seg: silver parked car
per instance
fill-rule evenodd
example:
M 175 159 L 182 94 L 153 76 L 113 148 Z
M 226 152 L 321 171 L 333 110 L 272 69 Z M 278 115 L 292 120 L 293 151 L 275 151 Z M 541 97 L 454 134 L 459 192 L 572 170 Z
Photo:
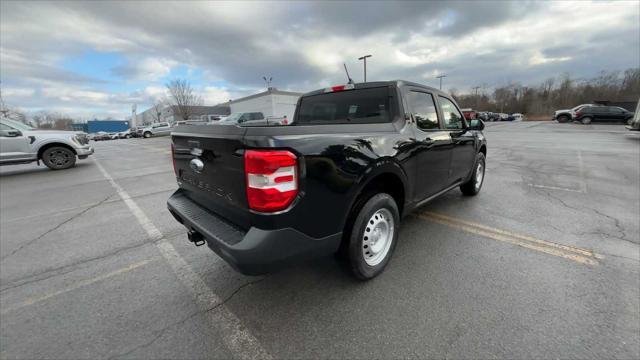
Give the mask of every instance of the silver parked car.
M 170 123 L 166 122 L 160 123 L 155 123 L 149 126 L 137 129 L 138 135 L 147 138 L 154 136 L 165 136 L 170 134 L 174 127 Z
M 4 118 L 0 118 L 0 165 L 6 165 L 28 163 L 41 160 L 49 168 L 55 170 L 65 169 L 75 166 L 76 158 L 85 159 L 95 151 L 88 145 L 89 141 L 86 133 L 73 131 L 49 130 L 38 130 L 22 123 Z

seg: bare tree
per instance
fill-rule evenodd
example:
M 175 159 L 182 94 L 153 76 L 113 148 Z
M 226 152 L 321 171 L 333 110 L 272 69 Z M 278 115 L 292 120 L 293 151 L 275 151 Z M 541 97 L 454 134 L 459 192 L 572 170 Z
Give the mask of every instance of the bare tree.
M 622 73 L 618 71 L 600 72 L 596 77 L 589 79 L 574 79 L 567 73 L 561 74 L 557 77 L 548 78 L 537 86 L 524 86 L 516 83 L 495 87 L 492 95 L 480 94 L 454 94 L 456 101 L 463 107 L 474 107 L 478 110 L 500 112 L 518 112 L 530 115 L 545 116 L 552 114 L 554 110 L 570 108 L 580 104 L 591 103 L 595 101 L 630 102 L 637 101 L 640 96 L 640 68 L 631 68 Z
M 161 122 L 162 120 L 162 112 L 165 107 L 167 103 L 166 99 L 157 99 L 153 102 L 152 109 L 152 122 Z
M 178 116 L 184 120 L 188 120 L 193 113 L 193 107 L 196 106 L 202 105 L 202 98 L 197 94 L 195 92 L 188 81 L 183 79 L 176 79 L 167 83 L 166 86 L 170 94 Z
M 15 120 L 23 122 L 26 122 L 26 117 L 24 113 L 16 109 L 13 109 L 6 105 L 2 96 L 2 91 L 0 86 L 0 115 L 9 119 Z

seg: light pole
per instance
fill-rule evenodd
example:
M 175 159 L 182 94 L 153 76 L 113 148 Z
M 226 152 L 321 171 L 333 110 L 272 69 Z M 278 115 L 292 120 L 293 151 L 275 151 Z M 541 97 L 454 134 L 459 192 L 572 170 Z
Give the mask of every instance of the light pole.
M 364 82 L 366 82 L 366 68 L 367 58 L 372 57 L 372 55 L 366 55 L 359 58 L 357 59 L 360 60 L 364 60 Z
M 447 77 L 447 75 L 445 74 L 443 74 L 438 76 L 435 78 L 439 78 L 440 82 L 439 89 L 442 90 L 442 78 Z
M 271 87 L 272 77 L 268 77 L 270 78 L 268 80 L 264 75 L 263 78 L 267 86 L 267 90 L 269 90 Z
M 481 88 L 480 86 L 476 86 L 471 88 L 475 91 L 475 95 L 476 109 L 479 106 L 478 91 L 479 88 Z

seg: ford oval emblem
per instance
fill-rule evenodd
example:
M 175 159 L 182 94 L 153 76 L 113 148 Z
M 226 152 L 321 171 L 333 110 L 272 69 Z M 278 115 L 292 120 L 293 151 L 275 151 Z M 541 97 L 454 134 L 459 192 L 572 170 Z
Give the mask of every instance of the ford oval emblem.
M 194 158 L 189 162 L 190 167 L 194 172 L 199 173 L 203 170 L 204 166 L 204 165 L 203 161 L 198 158 Z

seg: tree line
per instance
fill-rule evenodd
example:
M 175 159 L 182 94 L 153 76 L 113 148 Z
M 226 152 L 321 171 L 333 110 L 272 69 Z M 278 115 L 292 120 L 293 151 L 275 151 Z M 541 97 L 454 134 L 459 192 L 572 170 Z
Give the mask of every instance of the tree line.
M 627 101 L 637 101 L 640 97 L 640 68 L 631 68 L 622 72 L 618 71 L 602 71 L 595 78 L 583 79 L 572 78 L 570 74 L 565 73 L 557 77 L 549 78 L 536 86 L 524 86 L 519 83 L 513 83 L 495 88 L 490 93 L 481 87 L 474 88 L 472 94 L 459 94 L 456 89 L 449 89 L 452 95 L 461 107 L 484 111 L 507 113 L 522 113 L 531 116 L 552 114 L 554 110 L 571 108 L 577 105 L 597 101 L 610 101 L 614 102 Z

